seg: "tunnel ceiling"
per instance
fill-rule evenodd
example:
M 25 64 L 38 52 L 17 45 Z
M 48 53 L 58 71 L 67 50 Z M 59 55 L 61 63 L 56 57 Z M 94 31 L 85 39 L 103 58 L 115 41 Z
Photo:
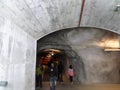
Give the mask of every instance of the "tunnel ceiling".
M 78 27 L 79 25 L 84 26 L 89 26 L 93 27 L 106 28 L 117 32 L 120 33 L 120 29 L 119 24 L 120 26 L 120 22 L 119 7 L 118 10 L 116 6 L 120 4 L 120 1 L 118 0 L 110 0 L 112 1 L 106 0 L 63 0 L 0 0 L 0 17 L 6 18 L 11 20 L 14 23 L 19 26 L 23 30 L 28 33 L 36 39 L 38 39 L 52 32 L 62 29 L 74 27 Z M 82 2 L 85 1 L 85 3 Z M 81 24 L 80 22 L 81 20 Z

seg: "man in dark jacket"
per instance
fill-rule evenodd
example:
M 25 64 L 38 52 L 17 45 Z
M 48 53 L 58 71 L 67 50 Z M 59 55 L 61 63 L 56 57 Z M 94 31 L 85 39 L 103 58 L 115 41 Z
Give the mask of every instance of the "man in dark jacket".
M 56 68 L 52 62 L 51 65 L 49 69 L 50 82 L 50 90 L 56 90 L 56 80 L 57 72 Z
M 58 81 L 60 82 L 64 81 L 62 79 L 63 67 L 61 60 L 58 65 Z

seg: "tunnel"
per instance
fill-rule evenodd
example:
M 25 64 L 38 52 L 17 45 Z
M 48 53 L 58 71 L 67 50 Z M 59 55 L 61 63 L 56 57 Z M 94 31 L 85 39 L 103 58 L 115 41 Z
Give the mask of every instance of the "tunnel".
M 72 64 L 75 71 L 74 82 L 78 82 L 80 85 L 97 84 L 103 83 L 103 88 L 105 84 L 110 84 L 110 89 L 115 89 L 114 85 L 113 86 L 111 84 L 119 85 L 120 81 L 120 67 L 119 62 L 120 64 L 119 55 L 120 47 L 119 43 L 120 39 L 120 0 L 60 0 L 0 0 L 0 90 L 35 90 L 35 77 L 36 65 L 42 55 L 46 55 L 44 51 L 53 49 L 49 53 L 53 54 L 53 50 L 57 50 L 63 52 L 54 54 L 59 60 L 61 56 L 65 58 L 64 59 L 63 64 L 67 66 L 67 65 Z M 79 90 L 79 88 L 75 88 L 73 86 L 73 90 Z M 101 90 L 95 86 L 95 90 Z M 66 88 L 71 90 L 71 87 Z M 107 90 L 105 89 L 102 88 L 102 90 Z M 82 90 L 82 86 L 80 89 Z
M 83 27 L 81 28 L 71 28 L 63 30 L 60 30 L 58 31 L 45 36 L 37 41 L 37 52 L 39 55 L 37 56 L 39 60 L 40 54 L 42 55 L 46 51 L 47 51 L 51 52 L 55 50 L 60 50 L 61 54 L 60 52 L 57 56 L 57 53 L 56 56 L 58 59 L 62 58 L 64 64 L 66 67 L 65 68 L 66 71 L 69 64 L 72 64 L 74 68 L 75 72 L 74 81 L 79 83 L 81 84 L 85 84 L 108 83 L 120 83 L 119 64 L 120 64 L 119 61 L 120 61 L 119 56 L 120 55 L 119 51 L 105 51 L 105 42 L 108 40 L 118 40 L 118 37 L 119 35 L 113 32 L 107 30 L 96 28 L 89 28 Z

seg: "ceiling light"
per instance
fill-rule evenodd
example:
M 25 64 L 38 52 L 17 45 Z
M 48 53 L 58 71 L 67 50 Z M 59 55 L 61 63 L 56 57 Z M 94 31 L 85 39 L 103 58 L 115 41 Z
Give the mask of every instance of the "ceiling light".
M 120 51 L 119 39 L 113 39 L 109 40 L 106 40 L 105 42 L 104 51 Z

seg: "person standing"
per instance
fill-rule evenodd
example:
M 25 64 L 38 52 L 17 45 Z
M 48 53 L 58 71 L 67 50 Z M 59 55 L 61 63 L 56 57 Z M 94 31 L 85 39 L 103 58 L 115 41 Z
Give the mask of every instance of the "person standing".
M 60 61 L 58 65 L 58 81 L 61 82 L 63 81 L 62 77 L 63 71 L 63 65 L 61 61 Z
M 41 87 L 42 89 L 42 80 L 43 68 L 41 64 L 38 64 L 36 68 L 36 87 Z
M 68 76 L 71 83 L 72 84 L 73 84 L 73 80 L 74 72 L 72 65 L 69 65 L 68 72 Z
M 51 65 L 49 69 L 50 82 L 50 90 L 56 90 L 56 81 L 57 71 L 55 66 L 54 63 L 51 63 Z

